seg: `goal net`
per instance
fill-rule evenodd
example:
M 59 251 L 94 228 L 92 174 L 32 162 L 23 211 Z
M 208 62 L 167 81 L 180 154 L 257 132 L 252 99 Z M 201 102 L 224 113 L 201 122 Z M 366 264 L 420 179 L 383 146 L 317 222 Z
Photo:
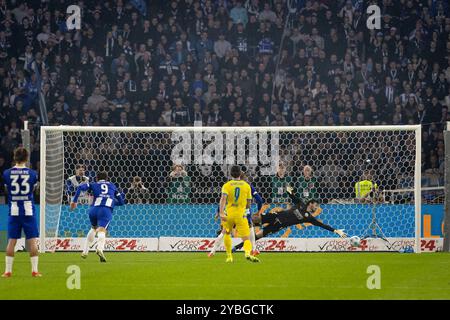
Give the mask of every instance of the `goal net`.
M 412 239 L 417 251 L 420 232 L 420 172 L 420 126 L 328 127 L 80 127 L 60 126 L 56 127 L 41 127 L 41 184 L 40 205 L 41 251 L 54 249 L 61 238 L 84 238 L 90 227 L 88 216 L 90 194 L 82 194 L 78 209 L 70 213 L 68 205 L 78 183 L 95 180 L 97 172 L 106 171 L 110 179 L 125 195 L 127 205 L 114 208 L 113 218 L 108 230 L 110 238 L 122 239 L 133 238 L 215 238 L 220 224 L 214 220 L 223 183 L 227 181 L 231 164 L 242 165 L 250 182 L 266 201 L 260 214 L 276 214 L 276 211 L 291 206 L 285 191 L 287 185 L 293 186 L 297 195 L 305 200 L 316 199 L 320 202 L 322 210 L 317 218 L 333 227 L 343 229 L 351 236 Z M 325 230 L 305 224 L 291 227 L 272 236 L 294 239 L 332 238 L 336 236 Z M 372 182 L 372 193 L 366 193 L 367 181 Z M 408 189 L 402 194 L 387 191 Z M 253 204 L 252 213 L 259 211 Z

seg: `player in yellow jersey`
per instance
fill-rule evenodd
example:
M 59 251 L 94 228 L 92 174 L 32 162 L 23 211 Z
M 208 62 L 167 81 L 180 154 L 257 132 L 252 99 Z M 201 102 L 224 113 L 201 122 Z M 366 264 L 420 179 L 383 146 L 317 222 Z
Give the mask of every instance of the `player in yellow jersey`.
M 234 226 L 236 229 L 236 234 L 243 240 L 246 259 L 253 262 L 259 262 L 259 259 L 251 255 L 252 245 L 249 239 L 250 234 L 250 230 L 248 222 L 246 218 L 246 212 L 250 207 L 252 199 L 251 188 L 249 184 L 243 180 L 241 180 L 241 170 L 239 166 L 232 166 L 230 174 L 233 179 L 224 184 L 222 188 L 222 194 L 220 202 L 219 214 L 222 221 L 223 228 L 225 229 L 224 244 L 226 249 L 227 257 L 226 262 L 233 262 L 232 251 L 232 246 L 231 233 Z

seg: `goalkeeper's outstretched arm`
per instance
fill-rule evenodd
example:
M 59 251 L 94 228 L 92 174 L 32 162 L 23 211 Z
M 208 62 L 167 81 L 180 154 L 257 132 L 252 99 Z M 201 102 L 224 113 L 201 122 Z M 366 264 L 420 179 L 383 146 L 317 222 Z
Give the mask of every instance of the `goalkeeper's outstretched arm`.
M 314 217 L 310 217 L 307 222 L 312 224 L 313 225 L 324 229 L 337 234 L 341 237 L 344 238 L 348 237 L 342 229 L 336 229 L 328 225 L 323 223 Z

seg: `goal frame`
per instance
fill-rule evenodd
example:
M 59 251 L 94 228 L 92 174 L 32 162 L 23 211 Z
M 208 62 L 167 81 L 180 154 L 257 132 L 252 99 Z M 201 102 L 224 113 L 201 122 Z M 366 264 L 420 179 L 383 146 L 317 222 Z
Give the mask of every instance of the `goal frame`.
M 414 184 L 415 222 L 415 240 L 414 253 L 421 253 L 421 157 L 421 138 L 422 132 L 421 125 L 404 125 L 350 126 L 290 126 L 256 127 L 252 126 L 246 127 L 208 127 L 198 126 L 176 127 L 127 127 L 105 126 L 63 126 L 41 126 L 40 129 L 40 222 L 40 244 L 39 249 L 42 253 L 46 251 L 45 244 L 46 235 L 45 233 L 46 205 L 46 144 L 47 132 L 56 132 L 60 131 L 67 132 L 152 132 L 215 132 L 219 131 L 224 132 L 230 131 L 235 132 L 269 132 L 273 131 L 280 132 L 348 132 L 355 131 L 359 132 L 376 131 L 411 131 L 415 132 L 415 151 Z

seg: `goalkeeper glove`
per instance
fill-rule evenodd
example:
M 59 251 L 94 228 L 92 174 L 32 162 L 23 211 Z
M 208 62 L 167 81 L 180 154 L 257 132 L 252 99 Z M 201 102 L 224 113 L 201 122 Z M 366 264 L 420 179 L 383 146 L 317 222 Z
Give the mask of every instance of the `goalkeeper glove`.
M 287 193 L 292 194 L 293 190 L 293 188 L 292 187 L 288 185 L 286 188 Z
M 347 235 L 344 231 L 344 229 L 337 229 L 333 232 L 337 234 L 342 238 L 346 238 L 347 236 Z

